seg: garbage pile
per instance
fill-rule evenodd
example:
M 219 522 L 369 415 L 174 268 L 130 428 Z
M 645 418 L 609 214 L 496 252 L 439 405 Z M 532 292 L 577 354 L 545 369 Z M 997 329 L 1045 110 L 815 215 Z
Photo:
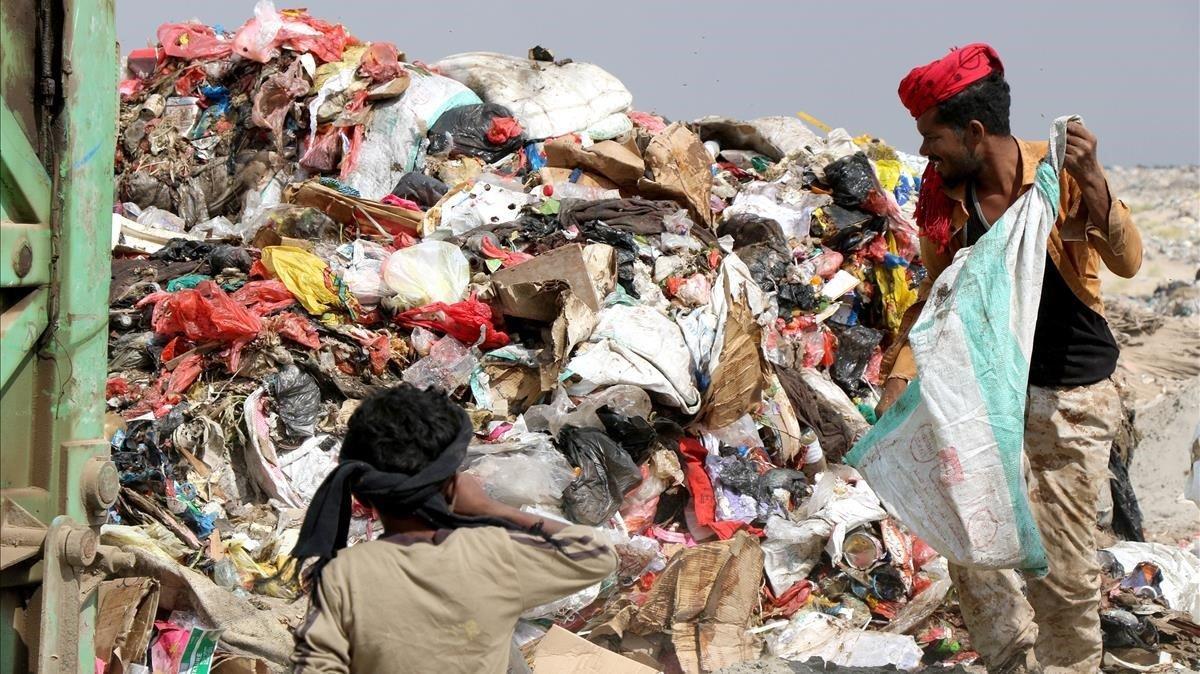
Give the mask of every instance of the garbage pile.
M 306 504 L 334 464 L 347 421 L 363 396 L 402 383 L 444 389 L 467 408 L 478 432 L 464 466 L 504 503 L 604 529 L 621 550 L 617 577 L 524 617 L 517 636 L 531 650 L 552 624 L 585 634 L 593 643 L 667 671 L 708 672 L 770 652 L 784 658 L 911 669 L 930 662 L 966 663 L 974 657 L 945 598 L 950 585 L 944 560 L 890 517 L 861 476 L 837 462 L 873 421 L 882 359 L 923 276 L 911 214 L 924 160 L 837 128 L 820 135 L 796 118 L 670 120 L 632 108 L 632 94 L 609 72 L 535 48 L 524 58 L 477 52 L 421 64 L 388 43 L 359 41 L 344 27 L 260 0 L 251 19 L 233 34 L 199 23 L 163 24 L 156 47 L 132 51 L 122 83 L 114 213 L 108 399 L 112 446 L 123 490 L 101 540 L 131 550 L 157 582 L 187 589 L 156 596 L 136 647 L 97 653 L 106 662 L 186 652 L 199 660 L 284 665 L 291 639 L 268 611 L 303 604 L 291 551 Z M 371 540 L 382 528 L 364 507 L 351 526 L 353 540 Z M 155 671 L 191 671 L 186 663 L 153 660 Z M 144 600 L 156 591 L 145 585 L 119 596 Z

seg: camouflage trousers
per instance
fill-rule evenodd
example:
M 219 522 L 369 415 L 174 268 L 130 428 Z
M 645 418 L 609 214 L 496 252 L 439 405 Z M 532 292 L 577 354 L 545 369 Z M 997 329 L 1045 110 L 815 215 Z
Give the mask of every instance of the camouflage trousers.
M 990 672 L 1100 672 L 1102 649 L 1099 615 L 1100 568 L 1096 558 L 1095 539 L 1099 494 L 1108 487 L 1108 457 L 1122 408 L 1117 389 L 1111 379 L 1087 386 L 1057 389 L 1029 387 L 1025 429 L 1026 475 L 1031 508 L 1045 545 L 1050 570 L 1046 577 L 1022 579 L 1015 571 L 983 570 L 952 566 L 950 570 L 972 643 Z

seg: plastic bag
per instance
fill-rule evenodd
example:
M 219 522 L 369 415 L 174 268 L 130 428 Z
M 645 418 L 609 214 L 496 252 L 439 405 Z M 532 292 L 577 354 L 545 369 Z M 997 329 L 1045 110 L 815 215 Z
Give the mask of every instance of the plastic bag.
M 448 230 L 453 236 L 460 236 L 477 228 L 510 222 L 517 219 L 525 206 L 535 202 L 537 198 L 526 193 L 518 186 L 511 189 L 480 179 L 468 190 L 461 191 L 448 197 L 441 205 L 440 210 L 441 217 L 437 227 L 441 230 Z
M 369 78 L 375 83 L 383 83 L 399 77 L 406 76 L 406 72 L 400 64 L 398 48 L 393 44 L 386 42 L 375 42 L 368 45 L 366 50 L 363 54 L 358 69 L 359 73 Z
M 199 343 L 216 341 L 230 343 L 233 348 L 230 361 L 231 368 L 236 370 L 240 348 L 251 341 L 261 333 L 262 325 L 260 318 L 236 302 L 213 281 L 203 281 L 194 290 L 182 290 L 175 293 L 155 293 L 143 299 L 135 306 L 139 308 L 153 304 L 152 326 L 157 334 L 167 336 L 181 335 L 194 342 Z
M 157 39 L 166 55 L 191 61 L 224 58 L 230 54 L 233 46 L 231 42 L 217 36 L 214 30 L 209 26 L 193 22 L 185 23 L 164 23 L 157 29 Z
M 452 337 L 444 337 L 433 344 L 428 355 L 407 368 L 402 377 L 404 381 L 420 389 L 439 388 L 446 391 L 454 391 L 468 384 L 474 371 L 478 365 L 478 361 L 467 347 Z
M 264 228 L 269 228 L 280 236 L 308 240 L 316 240 L 336 237 L 339 228 L 336 222 L 323 212 L 314 207 L 279 204 L 265 209 L 255 217 L 249 231 L 255 233 Z
M 282 337 L 314 350 L 319 349 L 321 345 L 318 333 L 308 318 L 292 312 L 286 312 L 266 320 L 270 329 Z
M 416 169 L 423 154 L 421 147 L 426 138 L 426 133 L 445 112 L 461 106 L 481 103 L 479 97 L 468 88 L 450 78 L 439 76 L 420 68 L 404 66 L 412 80 L 403 96 L 380 102 L 373 107 L 370 121 L 366 124 L 361 151 L 352 169 L 343 179 L 346 184 L 359 191 L 363 198 L 377 200 L 389 193 L 403 175 Z
M 880 190 L 874 170 L 865 154 L 858 152 L 831 162 L 825 168 L 825 181 L 831 186 L 834 203 L 847 209 L 859 209 L 871 198 L 871 192 Z
M 341 302 L 337 295 L 327 287 L 325 273 L 328 267 L 324 260 L 300 248 L 289 246 L 270 246 L 262 249 L 262 261 L 265 267 L 283 283 L 309 313 L 317 315 L 324 314 L 334 307 L 340 306 Z
M 322 61 L 333 62 L 340 60 L 348 40 L 345 28 L 339 24 L 335 25 L 313 18 L 304 11 L 289 10 L 282 13 L 277 12 L 271 0 L 259 0 L 254 7 L 255 17 L 247 21 L 237 32 L 232 43 L 233 51 L 244 58 L 264 64 L 276 56 L 280 47 L 285 46 L 295 52 L 304 53 L 310 52 Z
M 395 303 L 400 308 L 406 309 L 439 302 L 452 304 L 462 299 L 470 280 L 469 264 L 460 248 L 447 242 L 427 240 L 410 247 L 398 250 L 390 256 L 383 266 L 383 278 L 388 287 L 395 292 Z
M 432 155 L 448 154 L 451 158 L 462 156 L 479 157 L 487 163 L 493 163 L 518 150 L 524 143 L 525 139 L 520 125 L 509 110 L 501 105 L 487 103 L 457 107 L 444 113 L 430 129 L 428 153 Z
M 498 443 L 471 445 L 464 463 L 465 471 L 480 478 L 489 496 L 514 507 L 536 504 L 560 506 L 563 490 L 574 480 L 574 472 L 562 453 L 555 448 L 549 436 L 541 433 L 523 433 Z
M 268 393 L 274 398 L 287 438 L 294 441 L 301 440 L 312 436 L 315 429 L 316 419 L 321 406 L 321 397 L 320 390 L 314 378 L 292 364 L 275 374 L 268 376 L 264 381 Z
M 437 204 L 450 188 L 445 183 L 438 179 L 419 172 L 410 172 L 402 176 L 390 193 L 394 196 L 414 202 L 423 208 L 428 209 Z
M 394 321 L 399 324 L 409 327 L 419 326 L 449 335 L 466 344 L 475 344 L 483 338 L 481 349 L 492 349 L 504 346 L 510 342 L 508 335 L 496 329 L 492 310 L 490 306 L 473 298 L 452 304 L 439 302 L 411 309 L 396 315 Z
M 244 272 L 248 272 L 253 261 L 248 251 L 241 247 L 222 244 L 214 247 L 210 252 L 208 258 L 209 266 L 212 273 L 217 274 L 226 269 L 232 268 Z
M 292 306 L 297 302 L 296 298 L 282 282 L 273 279 L 248 282 L 232 294 L 232 298 L 253 313 L 261 317 Z
M 618 511 L 626 493 L 639 485 L 642 479 L 641 471 L 626 451 L 599 429 L 570 427 L 562 430 L 558 438 L 560 448 L 574 466 L 580 470 L 579 476 L 569 484 L 563 494 L 563 511 L 573 521 L 594 526 L 602 523 Z
M 378 244 L 365 240 L 359 239 L 339 247 L 336 255 L 330 261 L 332 267 L 341 276 L 342 282 L 362 306 L 375 306 L 384 298 L 394 294 L 383 281 L 382 272 L 384 263 L 392 253 Z
M 860 395 L 865 387 L 863 379 L 873 353 L 881 341 L 882 335 L 879 331 L 859 325 L 841 329 L 837 334 L 838 344 L 835 362 L 829 373 L 835 382 L 852 397 Z

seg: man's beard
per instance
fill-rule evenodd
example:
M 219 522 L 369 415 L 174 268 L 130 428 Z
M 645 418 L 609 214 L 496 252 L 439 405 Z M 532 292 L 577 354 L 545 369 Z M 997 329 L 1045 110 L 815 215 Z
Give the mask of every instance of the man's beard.
M 957 187 L 970 181 L 978 174 L 982 167 L 982 161 L 973 155 L 967 155 L 955 164 L 952 174 L 941 174 L 942 179 L 944 184 L 949 187 Z M 946 163 L 944 159 L 942 163 L 944 167 Z

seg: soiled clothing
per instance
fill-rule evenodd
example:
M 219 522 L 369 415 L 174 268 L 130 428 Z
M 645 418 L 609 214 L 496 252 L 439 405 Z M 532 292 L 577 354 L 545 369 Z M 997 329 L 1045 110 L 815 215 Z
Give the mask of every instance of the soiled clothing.
M 617 557 L 591 527 L 571 526 L 552 537 L 559 547 L 539 536 L 491 527 L 439 531 L 433 542 L 398 535 L 344 549 L 323 569 L 319 585 L 311 598 L 307 620 L 295 633 L 294 671 L 304 673 L 432 672 L 447 673 L 505 673 L 517 618 L 526 610 L 572 594 L 604 579 L 616 569 Z
M 1108 487 L 1107 468 L 1110 448 L 1122 410 L 1116 386 L 1108 379 L 1089 386 L 1053 389 L 1030 386 L 1025 431 L 1027 465 L 1026 474 L 1031 511 L 1043 537 L 1050 573 L 1042 578 L 1026 578 L 1026 593 L 1022 593 L 1020 576 L 1014 571 L 973 569 L 951 565 L 950 570 L 973 646 L 981 655 L 989 672 L 1033 672 L 1040 666 L 1048 672 L 1099 672 L 1103 652 L 1099 612 L 1101 577 L 1095 551 L 1095 534 L 1100 490 Z
M 1081 189 L 1067 171 L 1060 173 L 1060 204 L 1058 220 L 1046 244 L 1049 259 L 1073 295 L 1086 307 L 1102 318 L 1104 314 L 1099 275 L 1101 263 L 1118 276 L 1130 278 L 1141 268 L 1142 242 L 1127 206 L 1111 194 L 1108 214 L 1089 214 Z M 900 329 L 901 339 L 896 340 L 885 356 L 882 370 L 892 376 L 910 380 L 916 377 L 916 365 L 907 342 L 906 334 L 918 317 L 934 282 L 964 244 L 961 232 L 969 217 L 964 186 L 947 190 L 946 194 L 956 203 L 951 220 L 952 237 L 944 250 L 923 236 L 920 241 L 921 258 L 928 273 L 918 292 L 918 301 L 907 310 Z M 1019 195 L 1033 187 L 1038 163 L 1047 155 L 1048 143 L 1018 140 L 1022 184 Z

